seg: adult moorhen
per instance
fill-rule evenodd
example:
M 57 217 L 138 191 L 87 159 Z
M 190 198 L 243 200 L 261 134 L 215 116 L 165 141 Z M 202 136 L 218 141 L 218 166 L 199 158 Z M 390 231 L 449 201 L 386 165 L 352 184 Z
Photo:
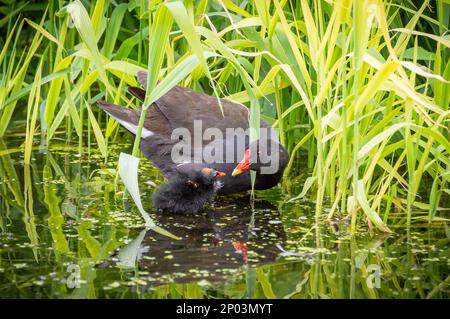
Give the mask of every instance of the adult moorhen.
M 175 86 L 150 106 L 147 111 L 140 143 L 140 148 L 143 153 L 162 173 L 170 181 L 180 177 L 177 168 L 184 166 L 185 171 L 192 167 L 198 169 L 198 165 L 216 170 L 227 174 L 221 177 L 222 186 L 217 192 L 222 193 L 233 193 L 251 189 L 250 170 L 256 171 L 255 189 L 267 189 L 273 187 L 279 182 L 289 158 L 288 152 L 279 143 L 277 134 L 271 126 L 262 118 L 260 128 L 261 134 L 259 140 L 249 145 L 249 110 L 245 106 L 222 99 L 222 111 L 219 105 L 217 98 L 185 88 L 179 86 Z M 99 101 L 98 106 L 115 119 L 130 132 L 135 135 L 137 131 L 140 114 L 140 110 L 127 109 L 104 101 Z M 145 95 L 145 90 L 137 87 L 129 87 L 128 91 L 143 102 Z M 147 87 L 147 74 L 143 72 L 138 72 L 138 81 L 143 87 Z

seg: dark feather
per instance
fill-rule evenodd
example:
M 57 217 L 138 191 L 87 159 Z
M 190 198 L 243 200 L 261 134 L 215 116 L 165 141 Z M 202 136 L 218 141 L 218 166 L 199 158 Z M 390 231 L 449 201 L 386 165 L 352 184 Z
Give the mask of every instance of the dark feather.
M 147 73 L 142 71 L 139 71 L 137 74 L 138 81 L 145 90 L 147 87 Z
M 156 210 L 160 212 L 168 212 L 176 214 L 184 214 L 195 213 L 203 209 L 207 204 L 212 203 L 216 194 L 215 180 L 210 177 L 206 177 L 197 170 L 194 170 L 189 173 L 189 176 L 179 175 L 161 186 L 153 195 L 153 203 Z
M 248 121 L 249 111 L 245 106 L 223 99 L 221 101 L 223 108 L 223 114 L 220 108 L 217 98 L 185 88 L 176 85 L 147 109 L 144 127 L 151 132 L 141 139 L 140 148 L 145 156 L 163 173 L 166 178 L 171 179 L 176 178 L 176 167 L 178 163 L 174 163 L 171 156 L 174 145 L 180 142 L 177 138 L 172 141 L 172 131 L 177 128 L 186 128 L 193 137 L 194 128 L 194 121 L 200 120 L 202 124 L 202 134 L 207 129 L 213 127 L 219 129 L 225 137 L 228 128 L 239 128 L 245 130 L 249 127 Z M 251 189 L 250 176 L 249 171 L 234 177 L 230 174 L 241 158 L 235 158 L 230 162 L 224 161 L 225 157 L 221 160 L 208 164 L 209 167 L 228 174 L 222 179 L 223 186 L 220 190 L 221 193 L 230 193 L 243 191 Z M 279 152 L 279 169 L 273 174 L 259 174 L 257 165 L 251 168 L 257 170 L 255 189 L 265 189 L 275 186 L 283 175 L 283 171 L 289 160 L 289 153 L 280 145 Z M 137 125 L 140 117 L 140 111 L 124 108 L 105 102 L 99 102 L 99 106 L 133 133 L 127 123 Z M 195 157 L 193 155 L 206 150 L 210 141 L 203 140 L 201 147 L 186 155 L 186 162 L 193 162 Z M 130 86 L 129 92 L 141 100 L 145 99 L 145 90 Z M 266 138 L 278 141 L 273 129 L 265 120 L 261 119 L 261 128 L 268 128 L 270 133 Z M 146 89 L 147 83 L 147 73 L 139 72 L 137 76 L 140 84 Z M 224 147 L 231 143 L 237 146 L 233 139 L 225 138 L 222 143 Z M 245 134 L 245 147 L 248 147 L 248 134 Z M 267 153 L 278 152 L 278 148 Z M 176 184 L 167 187 L 177 188 Z M 190 168 L 191 164 L 187 164 L 185 168 Z M 180 185 L 181 189 L 187 185 Z M 235 157 L 238 150 L 235 148 Z M 274 144 L 279 147 L 279 142 Z M 226 152 L 222 153 L 226 156 Z

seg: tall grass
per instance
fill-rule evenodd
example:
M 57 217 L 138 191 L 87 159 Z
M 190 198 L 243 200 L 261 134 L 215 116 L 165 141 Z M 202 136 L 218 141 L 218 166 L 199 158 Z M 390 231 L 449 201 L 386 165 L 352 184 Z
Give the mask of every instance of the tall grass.
M 394 226 L 425 220 L 432 223 L 446 207 L 449 193 L 450 170 L 449 113 L 450 89 L 450 39 L 448 35 L 450 5 L 444 1 L 426 1 L 417 6 L 412 1 L 350 0 L 322 1 L 318 0 L 198 1 L 133 1 L 122 3 L 106 1 L 73 1 L 68 4 L 53 0 L 48 5 L 37 2 L 3 2 L 0 9 L 6 16 L 1 19 L 0 86 L 0 137 L 7 138 L 8 134 L 21 133 L 25 135 L 25 154 L 28 162 L 34 137 L 41 136 L 41 144 L 51 144 L 56 139 L 70 139 L 76 134 L 81 153 L 94 140 L 104 158 L 108 157 L 108 146 L 118 135 L 118 124 L 91 106 L 101 98 L 129 107 L 139 107 L 139 103 L 125 93 L 127 85 L 137 85 L 135 75 L 140 70 L 147 70 L 149 74 L 144 110 L 176 83 L 245 104 L 251 108 L 251 125 L 255 128 L 261 115 L 279 129 L 280 139 L 291 153 L 291 160 L 285 172 L 286 177 L 306 170 L 309 176 L 301 194 L 291 194 L 294 200 L 307 195 L 315 199 L 317 216 L 328 206 L 328 218 L 338 215 L 349 216 L 353 231 L 358 222 L 366 221 L 370 227 L 387 232 Z M 299 158 L 307 155 L 307 168 Z M 136 142 L 133 154 L 139 153 Z

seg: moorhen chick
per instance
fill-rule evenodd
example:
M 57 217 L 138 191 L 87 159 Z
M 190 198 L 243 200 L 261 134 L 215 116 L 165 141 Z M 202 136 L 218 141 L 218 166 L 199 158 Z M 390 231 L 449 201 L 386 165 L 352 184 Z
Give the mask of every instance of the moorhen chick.
M 143 153 L 162 173 L 170 182 L 179 176 L 178 167 L 183 166 L 186 171 L 197 169 L 201 166 L 225 173 L 221 179 L 222 187 L 217 191 L 222 194 L 239 192 L 251 189 L 250 170 L 256 171 L 255 189 L 267 189 L 276 185 L 281 178 L 289 158 L 288 153 L 284 147 L 279 144 L 278 137 L 275 131 L 265 120 L 261 119 L 260 126 L 261 134 L 259 140 L 249 144 L 249 111 L 247 107 L 227 100 L 221 99 L 222 111 L 219 105 L 217 98 L 185 88 L 179 86 L 175 86 L 150 106 L 147 111 L 140 142 L 140 148 Z M 104 101 L 99 101 L 98 106 L 115 119 L 133 135 L 137 133 L 140 111 L 121 107 Z M 137 87 L 129 87 L 128 91 L 143 102 L 146 91 Z M 147 87 L 147 73 L 139 72 L 137 78 L 143 87 Z M 212 154 L 208 161 L 203 157 L 205 153 Z M 207 134 L 210 128 L 214 128 L 214 134 Z M 199 143 L 196 134 L 201 136 Z M 175 160 L 174 153 L 178 153 Z M 174 183 L 171 187 L 177 188 Z M 233 132 L 230 137 L 229 130 Z
M 219 178 L 225 176 L 225 173 L 200 165 L 194 165 L 188 166 L 180 166 L 176 168 L 177 175 L 159 188 L 153 195 L 153 203 L 157 212 L 168 212 L 176 214 L 186 214 L 195 213 L 203 209 L 204 206 L 212 203 L 217 192 L 223 185 Z

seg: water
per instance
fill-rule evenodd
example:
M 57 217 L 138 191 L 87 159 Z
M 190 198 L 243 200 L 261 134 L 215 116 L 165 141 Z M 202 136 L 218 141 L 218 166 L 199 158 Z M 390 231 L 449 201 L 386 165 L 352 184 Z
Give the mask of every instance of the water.
M 123 188 L 115 173 L 118 153 L 131 150 L 129 145 L 109 145 L 110 153 L 107 163 L 96 153 L 77 155 L 78 148 L 65 145 L 54 145 L 47 151 L 36 149 L 31 167 L 24 167 L 20 144 L 0 142 L 0 298 L 7 298 L 248 298 L 449 298 L 449 230 L 446 222 L 415 222 L 409 230 L 400 223 L 391 223 L 394 233 L 390 235 L 373 234 L 363 226 L 354 238 L 349 235 L 346 219 L 328 221 L 325 214 L 315 219 L 313 200 L 288 201 L 301 191 L 303 179 L 286 180 L 283 185 L 268 191 L 258 192 L 254 203 L 246 194 L 219 198 L 214 207 L 193 216 L 156 215 L 152 210 L 151 193 L 163 179 L 146 161 L 141 163 L 140 184 L 145 208 L 163 227 L 182 238 L 177 241 L 143 229 L 140 215 L 131 200 L 123 199 Z

